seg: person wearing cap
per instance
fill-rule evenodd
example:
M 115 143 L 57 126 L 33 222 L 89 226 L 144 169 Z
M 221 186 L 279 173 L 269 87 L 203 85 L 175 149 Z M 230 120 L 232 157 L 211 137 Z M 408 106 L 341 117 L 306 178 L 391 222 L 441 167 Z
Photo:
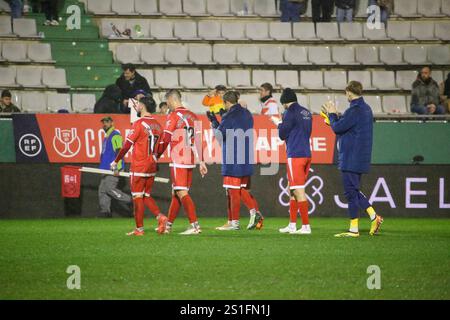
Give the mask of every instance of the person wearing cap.
M 208 107 L 210 112 L 212 112 L 216 114 L 225 112 L 225 108 L 224 104 L 223 97 L 226 91 L 226 87 L 222 85 L 217 85 L 214 90 L 210 91 L 203 99 L 202 104 L 206 107 Z
M 113 198 L 118 201 L 129 211 L 131 204 L 131 196 L 125 193 L 118 188 L 119 180 L 119 176 L 104 175 L 101 180 L 98 190 L 100 211 L 100 216 L 108 217 L 112 217 L 111 208 L 111 202 Z M 100 169 L 110 170 L 110 164 L 115 158 L 122 146 L 123 140 L 119 131 L 115 129 L 113 120 L 109 115 L 100 119 L 105 133 L 105 137 L 103 140 L 100 161 Z M 123 169 L 123 164 L 121 160 L 117 165 L 118 172 Z
M 279 233 L 284 233 L 306 235 L 311 234 L 311 228 L 309 223 L 308 208 L 308 203 L 305 189 L 309 171 L 311 164 L 311 155 L 310 140 L 312 129 L 312 115 L 309 110 L 299 104 L 295 92 L 289 88 L 285 88 L 281 96 L 280 101 L 285 109 L 282 120 L 275 116 L 270 117 L 278 127 L 280 139 L 286 142 L 287 160 L 287 175 L 289 183 L 290 195 L 290 205 L 289 209 L 290 215 L 290 222 L 287 227 L 279 229 Z M 302 227 L 297 230 L 297 220 L 298 210 L 300 212 L 302 223 Z

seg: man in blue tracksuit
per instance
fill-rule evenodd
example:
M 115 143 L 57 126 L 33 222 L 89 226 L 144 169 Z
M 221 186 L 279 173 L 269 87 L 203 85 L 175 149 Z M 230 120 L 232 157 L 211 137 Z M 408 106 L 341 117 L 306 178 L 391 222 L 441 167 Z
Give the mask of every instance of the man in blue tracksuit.
M 361 176 L 369 171 L 371 159 L 373 136 L 373 116 L 371 108 L 364 100 L 362 96 L 363 89 L 361 83 L 355 81 L 351 81 L 346 88 L 346 95 L 350 103 L 349 107 L 342 116 L 338 116 L 336 107 L 333 102 L 328 102 L 323 106 L 324 116 L 337 136 L 338 162 L 339 169 L 342 173 L 342 179 L 345 192 L 345 196 L 348 202 L 348 212 L 351 220 L 349 231 L 335 235 L 338 237 L 359 237 L 359 232 L 358 225 L 359 209 L 365 210 L 371 219 L 371 226 L 369 234 L 374 235 L 379 231 L 383 218 L 377 214 L 366 197 L 360 190 Z
M 215 130 L 216 137 L 222 146 L 222 164 L 223 186 L 226 190 L 228 203 L 228 222 L 224 225 L 215 229 L 223 231 L 236 230 L 240 230 L 239 221 L 240 204 L 242 200 L 250 212 L 250 222 L 246 229 L 262 229 L 263 217 L 259 211 L 257 202 L 250 192 L 250 180 L 254 170 L 253 131 L 253 117 L 249 111 L 238 103 L 239 98 L 237 93 L 233 91 L 228 91 L 223 95 L 224 106 L 227 111 L 219 124 L 214 114 L 209 112 L 207 114 L 212 126 Z

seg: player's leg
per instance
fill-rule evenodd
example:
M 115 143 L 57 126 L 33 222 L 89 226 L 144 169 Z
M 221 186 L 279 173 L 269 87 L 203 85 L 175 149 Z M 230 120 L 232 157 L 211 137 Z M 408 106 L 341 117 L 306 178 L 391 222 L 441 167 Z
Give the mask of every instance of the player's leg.
M 154 181 L 154 176 L 151 176 L 146 178 L 144 194 L 144 203 L 145 205 L 155 217 L 158 222 L 158 226 L 157 231 L 160 235 L 161 234 L 165 233 L 166 229 L 167 217 L 163 214 L 161 212 L 153 197 L 152 198 L 151 193 Z
M 225 188 L 227 197 L 228 220 L 227 224 L 215 229 L 222 231 L 239 230 L 239 215 L 241 196 L 241 178 L 237 177 L 225 176 L 223 178 L 223 187 Z
M 370 235 L 374 235 L 380 231 L 381 225 L 383 222 L 383 217 L 377 214 L 375 210 L 370 203 L 365 195 L 360 191 L 360 187 L 358 187 L 358 201 L 359 207 L 365 211 L 368 215 L 371 221 L 370 229 L 369 233 Z M 361 178 L 361 174 L 359 178 L 359 182 L 358 186 L 360 186 Z
M 225 223 L 225 224 L 214 229 L 223 231 L 222 230 L 230 228 L 232 219 L 231 208 L 231 200 L 230 195 L 227 188 L 225 188 L 225 192 L 227 201 L 227 223 Z
M 348 203 L 348 212 L 350 219 L 350 226 L 348 231 L 343 233 L 337 234 L 334 236 L 339 237 L 359 237 L 359 224 L 358 220 L 359 214 L 358 212 L 360 207 L 359 204 L 359 186 L 360 176 L 359 174 L 345 171 L 342 171 L 342 180 L 344 188 L 344 193 Z
M 184 210 L 188 217 L 189 222 L 191 227 L 180 234 L 187 235 L 193 235 L 201 233 L 201 231 L 196 213 L 196 209 L 195 204 L 192 199 L 188 191 L 192 184 L 192 177 L 193 169 L 189 168 L 176 168 L 177 175 L 177 179 L 175 184 L 174 189 L 178 198 L 179 198 Z
M 311 164 L 311 158 L 299 158 L 295 160 L 295 166 L 296 170 L 294 171 L 296 175 L 294 178 L 294 181 L 296 186 L 293 190 L 294 197 L 297 202 L 298 210 L 299 210 L 302 222 L 302 227 L 294 234 L 311 234 L 311 229 L 309 221 L 309 217 L 308 202 L 305 189 L 307 179 Z
M 130 179 L 131 190 L 133 199 L 133 209 L 136 226 L 136 228 L 132 231 L 126 234 L 132 236 L 140 236 L 144 235 L 144 213 L 145 209 L 144 204 L 144 200 L 145 180 L 141 177 L 137 177 L 131 174 Z
M 167 226 L 166 228 L 170 233 L 170 231 L 175 220 L 180 210 L 181 206 L 181 202 L 177 195 L 176 195 L 175 191 L 172 191 L 172 197 L 171 202 L 169 207 L 168 216 Z
M 263 222 L 264 218 L 259 209 L 258 203 L 256 199 L 253 195 L 250 190 L 251 186 L 251 176 L 247 176 L 242 178 L 241 183 L 241 199 L 244 204 L 248 209 L 250 214 L 250 220 L 247 229 L 250 230 L 255 229 L 260 230 L 263 226 Z

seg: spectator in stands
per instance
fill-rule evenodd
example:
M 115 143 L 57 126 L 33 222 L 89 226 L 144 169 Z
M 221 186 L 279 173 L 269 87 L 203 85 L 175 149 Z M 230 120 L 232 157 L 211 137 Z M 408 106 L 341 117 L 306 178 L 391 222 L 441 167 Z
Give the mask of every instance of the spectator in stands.
M 279 114 L 278 105 L 276 101 L 272 96 L 273 92 L 273 86 L 269 83 L 264 83 L 260 86 L 259 90 L 260 100 L 261 114 L 268 115 L 277 115 Z
M 110 85 L 105 88 L 102 96 L 96 103 L 94 107 L 94 113 L 121 113 L 122 107 L 121 100 L 122 102 L 122 93 L 120 89 L 117 85 Z
M 203 99 L 202 104 L 206 107 L 208 107 L 210 112 L 219 113 L 221 113 L 225 111 L 225 109 L 223 99 L 223 95 L 224 95 L 226 91 L 226 87 L 222 85 L 217 85 L 214 90 L 210 91 Z
M 137 72 L 135 66 L 132 64 L 124 64 L 122 67 L 123 73 L 116 81 L 116 85 L 120 88 L 122 95 L 122 99 L 121 99 L 123 107 L 128 108 L 128 100 L 131 98 L 136 98 L 136 91 L 141 90 L 149 95 L 153 95 L 152 94 L 150 87 L 146 79 Z
M 335 1 L 336 11 L 336 18 L 339 23 L 346 21 L 348 22 L 352 22 L 353 20 L 353 13 L 355 9 L 356 4 L 356 0 L 337 0 Z
M 446 108 L 448 113 L 450 113 L 450 71 L 447 76 L 447 79 L 443 81 L 440 85 L 440 88 L 441 100 L 444 105 L 444 108 Z
M 46 0 L 41 2 L 41 7 L 42 11 L 45 15 L 46 19 L 44 25 L 49 26 L 59 26 L 59 21 L 58 23 L 59 18 L 58 13 L 58 0 Z
M 12 103 L 12 96 L 10 91 L 8 90 L 3 90 L 1 94 L 0 108 L 0 112 L 8 113 L 21 112 L 19 108 Z
M 423 67 L 420 71 L 420 73 L 416 81 L 412 85 L 412 89 L 411 112 L 419 114 L 441 114 L 445 113 L 444 108 L 440 103 L 440 93 L 439 86 L 436 81 L 432 79 L 431 74 L 431 67 Z
M 375 5 L 376 5 L 380 7 L 380 22 L 385 24 L 386 26 L 390 15 L 393 12 L 394 8 L 394 0 L 369 0 L 368 6 Z
M 10 7 L 11 11 L 11 18 L 14 19 L 20 18 L 22 17 L 23 9 L 23 1 L 21 0 L 10 0 L 8 1 L 7 1 Z
M 305 4 L 306 4 L 306 0 L 280 0 L 281 22 L 300 22 L 300 18 L 301 12 L 303 12 Z
M 159 105 L 159 114 L 167 115 L 169 113 L 169 109 L 167 103 L 168 102 L 161 102 Z
M 333 9 L 333 0 L 311 0 L 312 8 L 312 19 L 314 23 L 321 22 L 330 22 Z

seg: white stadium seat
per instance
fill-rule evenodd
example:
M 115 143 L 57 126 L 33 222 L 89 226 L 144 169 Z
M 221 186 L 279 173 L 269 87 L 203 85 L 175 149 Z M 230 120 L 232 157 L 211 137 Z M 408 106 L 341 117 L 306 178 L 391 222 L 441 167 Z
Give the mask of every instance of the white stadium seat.
M 420 65 L 429 63 L 428 58 L 428 52 L 427 47 L 423 46 L 405 46 L 403 50 L 403 55 L 404 61 L 410 64 L 415 65 Z
M 109 15 L 114 14 L 111 9 L 111 0 L 88 0 L 88 4 L 87 7 L 88 11 L 92 12 L 99 15 Z
M 355 16 L 358 17 L 366 17 L 368 16 L 367 12 L 368 4 L 368 0 L 361 0 L 356 2 L 357 4 L 357 10 Z
M 450 41 L 450 21 L 446 21 L 444 22 L 436 22 L 435 25 L 435 37 L 444 41 Z
M 308 48 L 308 58 L 311 63 L 319 65 L 332 65 L 336 63 L 332 61 L 331 56 L 331 52 L 330 47 L 326 46 L 311 46 L 309 47 Z
M 19 66 L 21 67 L 17 67 L 16 80 L 17 83 L 24 87 L 37 88 L 39 88 L 44 87 L 41 80 L 42 76 L 42 68 L 38 67 L 30 66 Z
M 222 37 L 229 40 L 241 40 L 246 39 L 245 30 L 245 24 L 241 22 L 236 22 L 230 21 L 232 22 L 222 22 L 221 31 L 222 29 Z
M 128 44 L 118 44 L 116 47 L 115 53 L 116 57 L 116 60 L 121 63 L 132 63 L 137 64 L 141 63 L 140 54 L 140 50 L 141 46 L 138 44 L 132 44 L 126 43 Z
M 348 74 L 348 82 L 353 81 L 357 81 L 361 83 L 363 87 L 363 90 L 372 90 L 376 89 L 372 86 L 371 73 L 370 71 L 349 71 Z
M 340 32 L 341 37 L 347 40 L 354 41 L 359 41 L 366 40 L 364 36 L 363 35 L 363 28 L 361 23 L 357 23 L 353 22 L 354 23 L 341 23 L 339 24 Z
M 365 102 L 371 107 L 373 113 L 376 114 L 382 114 L 383 112 L 381 100 L 380 96 L 365 95 L 364 98 Z
M 150 24 L 149 20 L 143 19 L 130 19 L 126 21 L 125 28 L 127 28 L 131 30 L 131 38 L 136 39 L 141 39 L 150 38 Z
M 65 69 L 57 68 L 58 69 L 52 68 L 43 68 L 42 73 L 42 81 L 44 85 L 50 88 L 69 88 L 69 86 L 67 85 Z
M 4 15 L 0 16 L 0 36 L 4 37 L 7 36 L 13 36 L 12 28 L 11 23 L 11 17 L 8 15 Z
M 189 60 L 194 63 L 197 64 L 205 65 L 210 64 L 214 64 L 213 60 L 212 47 L 211 45 L 207 44 L 190 44 L 189 47 Z
M 137 14 L 144 15 L 159 15 L 157 1 L 159 0 L 134 0 L 134 9 Z
M 287 40 L 292 40 L 292 24 L 288 23 L 280 22 L 270 22 L 269 25 L 269 36 L 273 39 L 280 41 Z
M 36 21 L 33 19 L 21 18 L 17 18 L 19 19 L 13 19 L 13 28 L 14 34 L 18 35 L 20 37 L 37 37 L 37 30 Z
M 155 71 L 155 85 L 163 89 L 176 88 L 180 88 L 179 82 L 178 79 L 178 71 L 176 70 L 166 70 L 158 69 L 156 70 Z
M 316 26 L 317 37 L 323 40 L 342 40 L 342 39 L 339 34 L 338 23 L 332 22 L 328 22 L 324 23 L 317 23 Z
M 432 71 L 432 78 L 439 84 L 441 84 L 444 80 L 443 72 L 440 70 L 436 70 Z M 448 71 L 447 73 L 446 71 L 445 76 L 445 80 L 447 77 Z
M 175 39 L 173 35 L 173 22 L 165 20 L 155 20 L 151 22 L 150 29 L 151 36 L 157 39 L 163 40 L 168 39 Z
M 111 5 L 112 11 L 118 14 L 119 15 L 134 15 L 135 13 L 134 4 L 134 0 L 111 0 Z
M 194 40 L 198 39 L 197 32 L 197 25 L 195 21 L 178 21 L 174 23 L 174 36 L 182 40 Z
M 418 0 L 395 0 L 395 7 L 394 9 L 395 13 L 402 17 L 418 17 L 422 15 L 418 14 L 417 8 L 417 4 Z M 422 1 L 424 0 L 419 0 Z
M 441 13 L 441 0 L 427 0 L 425 1 L 421 0 L 423 1 L 418 1 L 418 12 L 424 16 L 427 17 L 440 17 L 445 15 Z
M 344 90 L 347 85 L 347 75 L 346 71 L 325 71 L 324 74 L 324 83 L 325 87 L 327 87 L 333 90 Z
M 204 85 L 210 88 L 213 88 L 218 85 L 225 85 L 226 87 L 227 82 L 227 78 L 226 71 L 224 70 L 204 70 Z
M 342 112 L 349 107 L 349 103 L 348 99 L 344 93 L 340 93 L 342 94 L 337 94 L 333 95 L 333 99 L 339 112 Z
M 228 85 L 232 87 L 251 88 L 252 88 L 251 82 L 250 79 L 250 71 L 248 70 L 228 70 Z
M 388 39 L 386 33 L 385 25 L 382 23 L 380 28 L 369 29 L 366 23 L 364 23 L 363 32 L 365 38 L 369 40 L 384 40 Z
M 191 64 L 188 60 L 188 45 L 186 44 L 167 44 L 165 47 L 165 60 L 170 63 L 175 64 Z
M 314 23 L 306 22 L 301 22 L 299 23 L 294 23 L 293 26 L 293 38 L 304 41 L 320 41 L 320 39 L 316 36 L 315 25 Z
M 299 82 L 299 75 L 297 71 L 295 70 L 277 70 L 276 73 L 276 83 L 275 81 L 276 86 L 280 86 L 282 88 L 288 88 L 297 89 L 300 87 Z
M 257 0 L 259 1 L 254 1 L 254 13 L 260 16 L 265 17 L 277 17 L 278 15 L 277 10 L 275 5 L 275 1 L 271 0 Z
M 72 107 L 73 111 L 78 112 L 93 112 L 96 101 L 96 98 L 94 94 L 72 94 Z
M 323 76 L 322 71 L 301 71 L 300 74 L 300 85 L 305 88 L 308 89 L 324 89 L 323 80 Z
M 203 114 L 209 109 L 202 105 L 202 101 L 205 95 L 202 93 L 189 92 L 182 95 L 182 101 L 183 105 L 193 112 L 199 114 Z
M 353 46 L 347 45 L 345 46 L 333 46 L 332 49 L 332 58 L 334 62 L 340 65 L 359 65 L 360 63 L 355 60 L 355 50 Z
M 167 61 L 165 61 L 165 57 L 164 46 L 160 44 L 147 44 L 141 46 L 141 59 L 144 63 L 149 64 L 167 64 Z
M 387 27 L 387 33 L 388 37 L 393 39 L 394 40 L 411 40 L 415 39 L 411 36 L 411 22 L 407 21 L 390 21 Z
M 174 16 L 181 15 L 185 15 L 185 14 L 182 9 L 182 0 L 162 0 L 164 1 L 159 1 L 159 10 L 162 14 Z
M 270 65 L 282 65 L 287 64 L 284 60 L 284 47 L 275 45 L 264 45 L 260 47 L 260 58 L 263 63 Z
M 382 63 L 379 61 L 379 57 L 378 48 L 374 46 L 365 46 L 363 47 L 356 47 L 355 50 L 356 60 L 362 64 L 365 65 L 378 65 Z
M 187 14 L 191 16 L 205 16 L 209 15 L 206 11 L 206 1 L 204 0 L 183 0 L 183 11 Z
M 447 16 L 450 16 L 450 0 L 442 0 L 441 12 Z
M 30 43 L 28 46 L 28 58 L 35 62 L 54 62 L 54 60 L 52 60 L 51 49 L 51 45 L 47 43 Z
M 375 87 L 380 90 L 394 90 L 398 89 L 395 82 L 395 75 L 394 71 L 372 71 L 372 82 L 374 86 Z
M 327 102 L 329 101 L 333 101 L 334 97 L 330 94 L 309 94 L 308 96 L 309 102 L 308 107 L 310 111 L 316 114 L 320 114 L 322 105 Z
M 383 105 L 383 109 L 385 113 L 408 113 L 408 109 L 406 105 L 406 100 L 405 96 L 401 95 L 384 95 L 382 101 Z
M 218 21 L 199 21 L 198 24 L 198 31 L 199 37 L 200 37 L 206 40 L 220 40 L 222 39 L 221 30 L 221 23 Z
M 185 88 L 196 89 L 204 89 L 206 88 L 203 83 L 203 77 L 202 72 L 203 71 L 194 69 L 190 70 L 183 69 L 179 71 L 180 85 Z
M 217 44 L 215 44 L 213 48 L 213 53 L 214 61 L 219 64 L 225 64 L 223 65 L 232 64 L 238 64 L 237 59 L 237 49 L 235 45 Z
M 380 46 L 379 51 L 380 49 L 380 61 L 388 65 L 398 65 L 407 64 L 407 63 L 403 61 L 403 52 L 402 47 L 398 46 L 394 46 L 390 45 L 392 46 Z
M 16 82 L 16 68 L 14 67 L 0 67 L 0 87 L 18 87 L 18 85 Z
M 432 63 L 438 65 L 446 65 L 450 63 L 450 45 L 445 45 L 447 46 L 432 46 L 428 47 L 428 60 Z
M 19 42 L 16 43 L 12 42 L 5 42 L 2 46 L 2 57 L 6 60 L 13 62 L 28 62 L 29 60 L 27 57 L 27 48 L 25 43 Z
M 434 35 L 434 22 L 427 21 L 421 22 L 423 21 L 418 21 L 416 22 L 412 22 L 411 27 L 411 33 L 412 37 L 418 40 L 434 40 L 435 36 Z
M 293 46 L 289 46 L 285 47 L 285 61 L 293 65 L 309 65 L 311 64 L 308 59 L 308 51 L 307 47 L 301 46 L 297 46 L 291 45 Z
M 248 65 L 261 64 L 260 57 L 259 46 L 257 46 L 249 44 L 250 45 L 241 45 L 237 47 L 237 61 L 245 65 L 250 64 Z
M 269 40 L 269 27 L 268 23 L 264 22 L 251 22 L 246 24 L 246 36 L 248 39 L 255 40 Z
M 405 70 L 400 70 L 396 72 L 396 81 L 397 87 L 398 87 L 403 90 L 411 90 L 412 85 L 415 80 L 417 79 L 418 73 L 417 71 Z
M 275 75 L 273 70 L 253 70 L 252 75 L 252 82 L 255 87 L 259 87 L 262 84 L 267 82 L 272 84 L 274 85 L 276 81 L 275 80 Z
M 28 91 L 24 91 L 21 95 L 21 106 L 23 111 L 32 113 L 36 113 L 45 112 L 47 109 L 47 98 L 45 93 L 39 92 Z
M 63 109 L 70 111 L 72 110 L 71 103 L 71 99 L 70 94 L 65 94 L 50 92 L 51 93 L 47 93 L 47 110 L 53 112 L 58 112 L 58 110 Z
M 230 7 L 231 13 L 232 13 L 239 16 L 256 16 L 253 11 L 253 8 L 251 4 L 252 3 L 247 0 L 231 0 L 230 3 Z
M 230 11 L 230 5 L 229 1 L 217 0 L 207 0 L 207 12 L 215 16 L 228 16 L 233 14 Z
M 154 79 L 153 70 L 151 69 L 142 69 L 138 70 L 138 73 L 146 79 L 150 87 L 153 87 L 154 85 Z

